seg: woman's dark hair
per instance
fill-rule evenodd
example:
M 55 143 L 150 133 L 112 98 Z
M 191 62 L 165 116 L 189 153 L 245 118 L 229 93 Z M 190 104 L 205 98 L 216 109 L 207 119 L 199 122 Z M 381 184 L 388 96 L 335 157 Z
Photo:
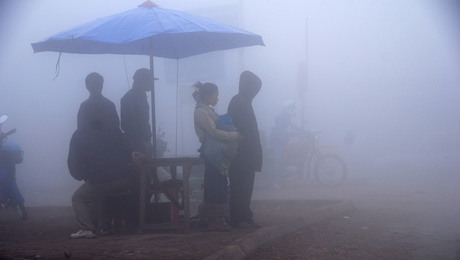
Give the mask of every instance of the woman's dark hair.
M 198 81 L 192 87 L 196 88 L 195 89 L 194 93 L 192 95 L 196 102 L 197 100 L 197 103 L 199 99 L 203 99 L 209 96 L 212 96 L 218 89 L 217 85 L 208 82 L 206 83 L 202 83 Z

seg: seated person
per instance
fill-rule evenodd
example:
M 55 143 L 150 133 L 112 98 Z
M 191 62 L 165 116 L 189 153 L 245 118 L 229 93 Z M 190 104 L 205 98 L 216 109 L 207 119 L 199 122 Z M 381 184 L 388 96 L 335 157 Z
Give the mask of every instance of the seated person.
M 70 235 L 71 238 L 91 238 L 95 236 L 96 226 L 92 221 L 96 218 L 95 213 L 101 201 L 111 194 L 124 192 L 129 190 L 132 182 L 129 173 L 130 154 L 129 148 L 123 138 L 121 131 L 105 126 L 104 122 L 94 117 L 87 126 L 76 130 L 71 139 L 68 157 L 68 166 L 70 174 L 77 180 L 84 180 L 84 182 L 75 192 L 72 197 L 72 204 L 80 230 Z

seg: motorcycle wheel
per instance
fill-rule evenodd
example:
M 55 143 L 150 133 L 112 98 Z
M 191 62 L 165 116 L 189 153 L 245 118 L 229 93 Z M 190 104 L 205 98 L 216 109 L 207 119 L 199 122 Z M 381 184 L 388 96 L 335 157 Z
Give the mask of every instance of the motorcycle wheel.
M 332 154 L 326 154 L 321 157 L 316 163 L 314 170 L 314 174 L 317 181 L 323 185 L 329 187 L 337 187 L 345 181 L 347 175 L 347 171 L 345 163 L 339 156 Z
M 22 220 L 27 220 L 28 216 L 26 209 L 23 203 L 21 202 L 16 204 L 14 210 L 15 208 L 16 213 L 20 218 Z

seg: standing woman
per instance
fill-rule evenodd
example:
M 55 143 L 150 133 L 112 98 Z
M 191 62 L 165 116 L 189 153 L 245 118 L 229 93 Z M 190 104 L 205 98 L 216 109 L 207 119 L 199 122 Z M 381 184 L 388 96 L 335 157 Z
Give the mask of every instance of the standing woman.
M 227 177 L 220 172 L 204 155 L 204 148 L 209 138 L 225 141 L 236 141 L 242 138 L 238 132 L 227 132 L 216 128 L 216 122 L 218 116 L 213 107 L 218 103 L 218 89 L 216 85 L 211 83 L 203 83 L 198 82 L 195 86 L 195 91 L 193 96 L 196 101 L 196 107 L 194 113 L 194 128 L 201 144 L 200 150 L 200 157 L 205 161 L 204 188 L 204 198 L 203 215 L 208 221 L 208 231 L 229 231 L 230 227 L 226 225 L 225 218 L 227 214 L 228 208 L 227 200 L 228 196 L 227 183 L 228 185 Z

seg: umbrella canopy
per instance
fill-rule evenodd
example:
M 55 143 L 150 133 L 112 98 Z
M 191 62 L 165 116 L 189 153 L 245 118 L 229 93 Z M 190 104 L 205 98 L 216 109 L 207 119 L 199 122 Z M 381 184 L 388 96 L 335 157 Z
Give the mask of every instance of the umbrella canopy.
M 262 37 L 256 34 L 231 26 L 216 22 L 206 18 L 178 11 L 161 8 L 149 0 L 134 9 L 122 13 L 100 18 L 52 36 L 42 41 L 30 44 L 35 52 L 53 51 L 51 52 L 86 54 L 117 54 L 150 55 L 150 66 L 153 74 L 153 56 L 174 59 L 179 59 L 209 52 L 258 45 L 264 46 Z M 151 100 L 152 106 L 152 121 L 153 143 L 155 148 L 156 127 L 155 120 L 155 100 L 154 89 L 152 88 Z M 156 157 L 155 153 L 156 149 L 153 149 L 153 157 Z
M 122 13 L 98 19 L 57 34 L 37 43 L 32 43 L 33 52 L 52 51 L 56 52 L 86 54 L 126 54 L 149 55 L 165 58 L 178 59 L 209 52 L 256 45 L 264 45 L 262 37 L 238 28 L 213 21 L 209 19 L 187 13 L 158 7 L 152 2 L 148 1 L 136 8 Z

